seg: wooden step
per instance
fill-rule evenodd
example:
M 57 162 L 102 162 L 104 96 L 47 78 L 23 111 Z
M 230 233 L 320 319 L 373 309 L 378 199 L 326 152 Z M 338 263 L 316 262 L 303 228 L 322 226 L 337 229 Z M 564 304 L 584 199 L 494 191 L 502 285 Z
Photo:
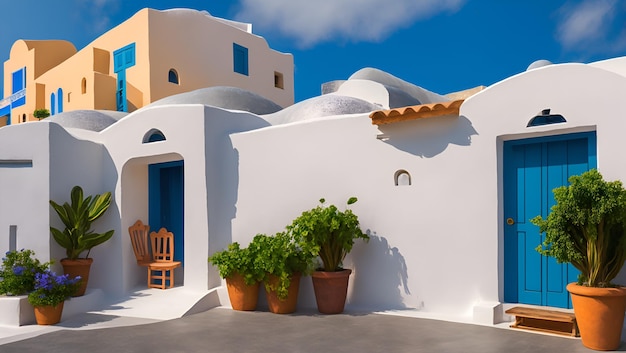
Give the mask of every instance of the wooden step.
M 505 311 L 506 314 L 515 315 L 515 323 L 510 326 L 513 328 L 517 328 L 566 335 L 577 337 L 579 336 L 578 328 L 575 315 L 573 313 L 535 308 L 525 307 L 514 307 Z

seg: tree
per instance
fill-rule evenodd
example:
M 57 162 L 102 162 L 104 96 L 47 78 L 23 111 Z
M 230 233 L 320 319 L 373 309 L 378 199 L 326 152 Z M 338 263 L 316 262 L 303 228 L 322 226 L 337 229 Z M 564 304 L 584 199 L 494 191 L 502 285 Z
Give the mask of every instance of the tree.
M 49 110 L 44 108 L 45 109 L 37 109 L 33 112 L 33 116 L 38 119 L 40 120 L 46 118 L 50 116 L 50 112 Z

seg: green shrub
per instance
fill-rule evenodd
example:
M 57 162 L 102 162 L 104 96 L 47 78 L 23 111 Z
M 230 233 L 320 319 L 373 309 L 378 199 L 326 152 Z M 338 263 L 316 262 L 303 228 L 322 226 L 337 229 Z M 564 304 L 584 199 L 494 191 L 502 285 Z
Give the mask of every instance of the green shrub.
M 606 182 L 597 170 L 593 169 L 578 176 L 573 176 L 569 178 L 570 185 L 557 188 L 553 190 L 556 202 L 547 218 L 536 217 L 530 221 L 539 227 L 541 232 L 546 232 L 545 242 L 536 248 L 541 254 L 554 257 L 559 263 L 570 263 L 581 272 L 578 280 L 579 284 L 594 287 L 605 287 L 614 286 L 611 282 L 622 268 L 626 259 L 626 191 L 620 181 Z
M 258 254 L 257 258 L 258 264 L 265 274 L 263 279 L 266 290 L 276 292 L 278 298 L 283 300 L 287 297 L 292 275 L 296 273 L 300 273 L 304 275 L 309 274 L 313 268 L 314 260 L 309 254 L 304 252 L 295 244 L 290 236 L 286 233 L 278 233 L 274 236 L 268 236 L 264 234 L 260 234 L 256 235 L 248 247 Z M 277 286 L 270 285 L 268 279 L 270 274 L 279 278 Z
M 23 295 L 35 290 L 35 277 L 37 273 L 43 272 L 48 268 L 49 263 L 42 264 L 38 259 L 34 258 L 35 253 L 31 250 L 22 250 L 18 251 L 10 251 L 6 253 L 6 257 L 2 259 L 2 267 L 0 270 L 0 294 L 11 295 Z
M 251 285 L 262 280 L 265 274 L 265 272 L 257 260 L 257 252 L 258 248 L 241 248 L 239 243 L 235 242 L 230 244 L 227 249 L 215 253 L 207 260 L 218 268 L 219 273 L 222 278 L 227 278 L 236 273 L 242 275 L 246 284 Z
M 352 248 L 356 239 L 369 240 L 369 236 L 361 231 L 358 218 L 349 208 L 342 212 L 334 205 L 324 206 L 325 199 L 321 198 L 319 206 L 304 212 L 291 223 L 287 228 L 288 233 L 302 249 L 313 257 L 319 256 L 322 262 L 322 271 L 342 271 L 343 261 Z M 357 202 L 357 197 L 352 197 L 347 202 L 347 206 Z

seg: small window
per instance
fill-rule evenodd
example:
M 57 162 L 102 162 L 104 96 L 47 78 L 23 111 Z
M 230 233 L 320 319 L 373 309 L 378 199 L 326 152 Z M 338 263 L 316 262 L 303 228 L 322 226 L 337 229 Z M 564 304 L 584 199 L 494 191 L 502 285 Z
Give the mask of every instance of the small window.
M 63 111 L 63 92 L 62 88 L 59 88 L 57 92 L 58 105 L 57 106 L 57 113 L 62 113 Z
M 277 88 L 284 89 L 284 87 L 283 74 L 279 72 L 274 72 L 274 86 Z
M 233 42 L 233 49 L 234 71 L 247 76 L 249 75 L 248 66 L 248 49 Z
M 56 113 L 56 97 L 55 93 L 51 93 L 50 100 L 51 109 L 50 110 L 51 115 L 55 115 Z
M 26 122 L 26 114 L 23 114 L 22 118 L 22 122 Z
M 67 95 L 67 102 L 70 103 L 71 99 L 71 92 L 68 92 Z
M 169 71 L 168 78 L 168 82 L 176 84 L 179 84 L 179 77 L 177 71 L 174 69 L 170 69 Z
M 143 138 L 142 143 L 150 143 L 160 141 L 165 141 L 166 139 L 163 133 L 158 129 L 151 129 L 145 134 Z
M 81 83 L 81 94 L 86 94 L 87 87 L 87 83 L 86 78 L 83 77 Z
M 408 171 L 401 169 L 397 170 L 394 174 L 394 180 L 395 186 L 408 186 L 412 185 L 411 176 Z

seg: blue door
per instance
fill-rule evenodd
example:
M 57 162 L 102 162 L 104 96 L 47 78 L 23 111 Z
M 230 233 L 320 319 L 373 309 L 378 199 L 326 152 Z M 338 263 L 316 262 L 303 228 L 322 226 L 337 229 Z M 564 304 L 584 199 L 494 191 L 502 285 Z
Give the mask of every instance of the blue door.
M 184 256 L 184 178 L 183 161 L 176 161 L 149 165 L 149 224 L 152 231 L 157 231 L 163 227 L 174 234 L 174 260 L 183 262 Z
M 135 65 L 136 61 L 135 46 L 135 42 L 130 44 L 113 52 L 114 60 L 114 71 L 117 75 L 116 96 L 116 110 L 126 112 L 128 111 L 128 107 L 126 91 L 127 86 L 126 73 L 126 69 L 127 69 Z
M 538 227 L 530 223 L 530 219 L 540 215 L 545 218 L 554 204 L 553 189 L 567 184 L 570 176 L 580 174 L 596 166 L 596 139 L 595 132 L 590 132 L 504 142 L 504 149 L 504 268 L 504 302 L 571 308 L 571 301 L 565 288 L 568 283 L 576 281 L 579 272 L 570 265 L 557 263 L 554 259 L 539 254 L 535 249 L 543 241 L 544 235 L 539 233 Z

